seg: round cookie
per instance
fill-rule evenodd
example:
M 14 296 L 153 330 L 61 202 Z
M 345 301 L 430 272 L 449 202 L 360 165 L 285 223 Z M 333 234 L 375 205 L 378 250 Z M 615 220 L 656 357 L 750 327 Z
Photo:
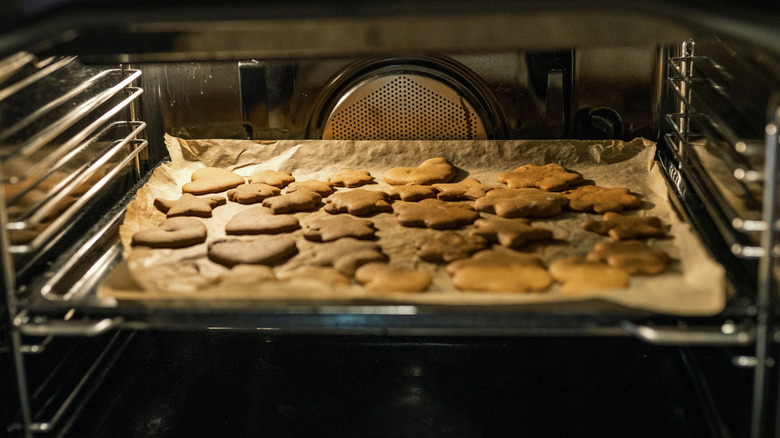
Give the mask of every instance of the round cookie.
M 586 260 L 574 257 L 570 257 L 557 260 L 550 265 L 549 271 L 558 282 L 562 283 L 561 292 L 566 293 L 575 293 L 625 288 L 629 284 L 630 278 L 629 274 L 623 270 L 609 266 L 605 263 Z
M 431 281 L 430 276 L 424 271 L 417 269 L 412 269 L 385 263 L 368 263 L 358 268 L 355 273 L 356 280 L 362 284 L 366 290 L 381 292 L 422 292 L 427 288 Z
M 666 230 L 662 222 L 658 217 L 652 216 L 627 216 L 612 212 L 608 212 L 603 215 L 602 221 L 595 220 L 587 221 L 583 224 L 583 229 L 603 235 L 608 235 L 612 238 L 618 241 L 632 239 L 657 238 L 662 238 L 667 237 Z
M 562 213 L 564 206 L 568 204 L 568 199 L 561 194 L 548 192 L 534 188 L 524 188 L 520 189 L 501 189 L 490 191 L 483 197 L 476 200 L 475 208 L 480 211 L 494 213 L 504 218 L 525 217 L 551 217 Z
M 233 189 L 227 191 L 227 197 L 229 200 L 243 204 L 251 204 L 263 201 L 265 199 L 270 197 L 279 195 L 282 191 L 277 187 L 262 183 L 251 183 L 249 184 L 242 184 Z
M 432 187 L 438 191 L 437 198 L 444 201 L 474 200 L 483 197 L 489 191 L 495 188 L 492 186 L 481 184 L 477 179 L 469 178 L 457 183 L 452 183 L 434 184 Z
M 626 188 L 607 188 L 596 186 L 583 186 L 576 189 L 567 191 L 565 195 L 569 200 L 569 208 L 574 211 L 602 213 L 611 212 L 619 212 L 628 209 L 635 209 L 641 207 L 641 201 Z
M 214 262 L 229 267 L 242 264 L 256 265 L 254 264 L 273 265 L 283 261 L 297 253 L 297 248 L 294 239 L 286 236 L 259 236 L 250 240 L 236 239 L 226 239 L 213 242 L 208 245 L 208 258 Z
M 351 169 L 346 169 L 338 173 L 328 177 L 328 181 L 334 185 L 340 187 L 349 187 L 347 188 L 357 187 L 374 182 L 374 179 L 368 171 L 359 171 Z
M 288 193 L 283 195 L 267 198 L 262 202 L 263 207 L 270 208 L 274 214 L 313 210 L 320 204 L 322 197 L 316 193 L 304 190 L 300 190 L 292 193 Z
M 384 175 L 384 181 L 391 185 L 402 185 L 409 184 L 428 185 L 438 183 L 446 183 L 452 180 L 456 173 L 456 168 L 444 158 L 439 157 L 426 160 L 417 167 L 400 167 L 389 169 Z
M 474 222 L 475 227 L 469 235 L 482 237 L 492 242 L 496 242 L 503 246 L 511 248 L 519 248 L 528 241 L 547 240 L 551 240 L 554 234 L 549 230 L 531 225 L 529 221 L 522 219 L 509 219 L 497 217 L 499 218 L 479 219 Z
M 205 242 L 207 235 L 207 228 L 200 220 L 190 217 L 173 217 L 161 221 L 157 228 L 138 231 L 132 235 L 131 245 L 136 246 L 144 246 L 154 248 L 181 248 L 190 246 Z
M 663 273 L 666 269 L 669 262 L 669 257 L 665 252 L 651 249 L 645 242 L 639 241 L 623 241 L 617 242 L 607 241 L 597 242 L 594 248 L 587 256 L 587 260 L 597 262 L 603 262 L 612 267 L 621 269 L 632 275 L 638 274 L 647 275 L 657 275 Z
M 191 182 L 185 183 L 182 188 L 182 192 L 197 195 L 221 192 L 238 186 L 245 183 L 244 177 L 236 174 L 226 169 L 214 167 L 206 167 L 194 171 L 191 176 Z
M 319 242 L 327 242 L 346 237 L 351 237 L 363 240 L 370 240 L 375 238 L 376 229 L 372 221 L 365 219 L 358 219 L 347 216 L 342 215 L 335 217 L 323 217 L 310 220 L 304 225 L 304 237 L 308 240 Z
M 460 259 L 466 258 L 479 251 L 485 250 L 489 245 L 486 239 L 479 236 L 465 236 L 452 230 L 445 230 L 417 240 L 415 244 L 417 249 L 417 254 L 422 260 L 433 263 L 448 263 Z
M 250 183 L 262 183 L 276 187 L 280 189 L 295 181 L 295 179 L 289 171 L 282 171 L 264 170 L 256 173 L 250 177 L 248 179 Z
M 435 199 L 425 199 L 418 202 L 405 202 L 397 203 L 393 206 L 394 214 L 401 225 L 412 227 L 426 227 L 436 229 L 458 228 L 473 223 L 480 215 L 466 204 L 446 202 Z
M 286 193 L 292 193 L 300 190 L 304 190 L 317 193 L 324 198 L 325 197 L 333 193 L 333 189 L 331 183 L 317 180 L 308 180 L 306 181 L 297 181 L 289 184 L 286 189 Z
M 225 234 L 230 235 L 275 234 L 293 231 L 300 228 L 299 221 L 295 216 L 289 215 L 275 215 L 270 209 L 263 207 L 255 207 L 240 212 L 234 215 L 228 222 L 225 227 Z
M 388 195 L 381 191 L 377 191 L 361 189 L 355 189 L 348 191 L 335 193 L 326 198 L 325 211 L 332 214 L 345 213 L 360 216 L 393 210 L 388 201 Z
M 521 166 L 510 172 L 503 172 L 499 174 L 499 182 L 507 184 L 510 189 L 525 188 L 537 188 L 547 191 L 562 191 L 575 184 L 581 183 L 583 179 L 581 175 L 567 170 L 562 166 L 556 163 L 551 163 L 543 166 L 539 166 L 530 164 Z

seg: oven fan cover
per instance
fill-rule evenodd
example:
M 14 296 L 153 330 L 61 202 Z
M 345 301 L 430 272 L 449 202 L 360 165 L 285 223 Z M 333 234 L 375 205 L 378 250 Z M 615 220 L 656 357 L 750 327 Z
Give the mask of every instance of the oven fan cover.
M 354 76 L 329 99 L 333 103 L 323 118 L 322 138 L 338 140 L 476 140 L 494 138 L 493 130 L 497 124 L 487 103 L 488 99 L 473 83 L 464 84 L 462 79 L 450 74 L 445 70 L 413 65 L 396 66 L 362 69 L 362 74 Z

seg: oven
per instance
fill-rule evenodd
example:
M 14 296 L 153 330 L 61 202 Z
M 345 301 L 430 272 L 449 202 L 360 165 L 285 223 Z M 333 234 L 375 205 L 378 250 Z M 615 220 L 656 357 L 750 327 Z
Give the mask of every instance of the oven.
M 775 436 L 778 402 L 776 340 L 778 126 L 780 122 L 780 11 L 774 5 L 722 3 L 708 9 L 688 3 L 468 2 L 296 2 L 210 5 L 206 2 L 118 5 L 73 2 L 41 8 L 11 7 L 0 42 L 0 244 L 4 292 L 0 301 L 0 376 L 3 432 L 11 436 L 469 436 Z M 637 139 L 655 144 L 650 162 L 662 179 L 665 202 L 704 250 L 684 261 L 694 267 L 709 259 L 723 280 L 715 294 L 723 302 L 704 311 L 666 311 L 667 307 L 633 306 L 600 299 L 470 304 L 406 300 L 320 299 L 236 301 L 123 299 L 98 293 L 129 257 L 120 235 L 131 204 L 159 169 L 176 160 L 172 142 L 204 152 L 235 143 L 314 142 L 324 158 L 338 142 L 416 142 L 466 150 L 537 142 L 552 149 L 570 141 L 597 145 Z

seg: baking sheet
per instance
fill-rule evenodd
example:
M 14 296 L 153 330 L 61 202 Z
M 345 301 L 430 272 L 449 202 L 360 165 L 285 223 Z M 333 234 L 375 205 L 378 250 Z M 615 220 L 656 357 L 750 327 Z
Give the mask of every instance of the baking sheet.
M 420 304 L 453 305 L 479 305 L 549 303 L 583 300 L 604 300 L 631 308 L 678 315 L 710 315 L 722 311 L 726 300 L 725 270 L 712 259 L 688 225 L 677 218 L 668 200 L 666 185 L 654 162 L 655 143 L 640 138 L 629 142 L 617 141 L 522 140 L 506 141 L 304 141 L 188 140 L 166 137 L 172 161 L 159 167 L 131 204 L 120 232 L 126 258 L 99 288 L 99 296 L 141 302 L 149 306 L 160 300 L 193 302 L 206 306 L 227 300 L 273 301 L 325 300 Z M 370 171 L 378 182 L 361 188 L 375 190 L 388 189 L 382 178 L 384 171 L 397 166 L 416 166 L 427 158 L 443 156 L 460 169 L 455 180 L 471 177 L 496 186 L 498 173 L 526 164 L 541 165 L 555 161 L 601 186 L 623 186 L 640 195 L 645 207 L 634 214 L 659 216 L 670 228 L 671 239 L 651 239 L 650 246 L 666 251 L 674 260 L 667 272 L 658 276 L 633 276 L 629 288 L 565 295 L 556 284 L 548 292 L 523 294 L 463 292 L 453 288 L 444 266 L 424 262 L 415 256 L 414 241 L 435 231 L 399 226 L 391 213 L 381 213 L 370 217 L 378 229 L 378 242 L 394 264 L 424 269 L 434 279 L 428 291 L 419 294 L 366 292 L 359 284 L 332 287 L 313 281 L 281 281 L 265 279 L 264 274 L 237 276 L 206 258 L 207 242 L 225 238 L 224 225 L 240 210 L 258 206 L 232 203 L 215 208 L 212 218 L 203 220 L 210 232 L 206 243 L 179 250 L 130 248 L 131 235 L 139 230 L 154 227 L 166 216 L 151 205 L 156 197 L 177 199 L 193 171 L 204 166 L 224 167 L 246 177 L 265 169 L 291 171 L 296 180 L 318 179 L 326 181 L 328 176 L 347 168 Z M 532 223 L 553 230 L 554 242 L 528 245 L 521 250 L 539 255 L 547 263 L 567 256 L 584 256 L 602 236 L 582 230 L 582 223 L 599 215 L 572 212 Z M 291 234 L 298 243 L 299 254 L 274 269 L 276 274 L 309 264 L 316 243 L 304 240 L 301 229 Z M 302 224 L 312 218 L 330 215 L 321 210 L 294 214 Z

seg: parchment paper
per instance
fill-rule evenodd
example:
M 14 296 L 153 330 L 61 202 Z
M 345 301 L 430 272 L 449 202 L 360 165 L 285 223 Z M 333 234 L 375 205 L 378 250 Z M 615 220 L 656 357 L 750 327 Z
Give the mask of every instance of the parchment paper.
M 666 183 L 653 163 L 655 144 L 647 140 L 611 141 L 303 141 L 186 140 L 167 137 L 172 162 L 160 166 L 130 205 L 120 232 L 127 258 L 99 288 L 99 296 L 143 302 L 146 306 L 164 300 L 208 306 L 219 301 L 246 300 L 257 303 L 335 300 L 346 304 L 352 300 L 417 304 L 456 305 L 479 305 L 549 303 L 583 300 L 604 300 L 628 307 L 676 315 L 711 315 L 723 310 L 727 296 L 724 269 L 712 259 L 688 225 L 679 220 L 668 201 Z M 671 239 L 651 239 L 648 244 L 669 253 L 674 260 L 667 273 L 657 276 L 633 276 L 629 288 L 577 294 L 562 294 L 557 284 L 545 293 L 489 293 L 456 291 L 443 266 L 420 261 L 415 255 L 414 241 L 435 231 L 399 226 L 391 213 L 381 213 L 370 217 L 378 229 L 379 242 L 392 263 L 424 269 L 434 279 L 428 291 L 419 294 L 366 292 L 358 285 L 332 287 L 313 281 L 285 281 L 229 277 L 231 271 L 206 259 L 206 243 L 183 249 L 131 249 L 130 238 L 138 230 L 155 227 L 165 216 L 151 205 L 156 197 L 175 199 L 181 195 L 181 187 L 195 169 L 206 166 L 225 167 L 245 177 L 263 169 L 291 171 L 296 180 L 318 179 L 326 181 L 328 176 L 347 168 L 370 171 L 378 183 L 361 187 L 374 190 L 388 189 L 382 178 L 385 171 L 398 166 L 418 166 L 424 159 L 443 156 L 460 169 L 456 181 L 470 176 L 486 184 L 498 185 L 497 175 L 527 163 L 541 165 L 554 161 L 583 175 L 586 180 L 606 187 L 623 186 L 640 195 L 645 207 L 633 214 L 659 216 L 670 228 Z M 599 215 L 572 212 L 532 223 L 553 230 L 554 242 L 528 245 L 521 250 L 539 255 L 546 263 L 568 256 L 585 256 L 603 236 L 582 230 L 582 223 Z M 215 209 L 212 218 L 202 220 L 209 228 L 208 242 L 224 238 L 224 225 L 240 210 L 253 207 L 230 202 Z M 316 243 L 305 241 L 300 230 L 293 233 L 300 253 L 273 270 L 278 274 L 309 263 Z M 309 213 L 295 213 L 302 224 L 311 218 L 329 215 L 320 210 Z

